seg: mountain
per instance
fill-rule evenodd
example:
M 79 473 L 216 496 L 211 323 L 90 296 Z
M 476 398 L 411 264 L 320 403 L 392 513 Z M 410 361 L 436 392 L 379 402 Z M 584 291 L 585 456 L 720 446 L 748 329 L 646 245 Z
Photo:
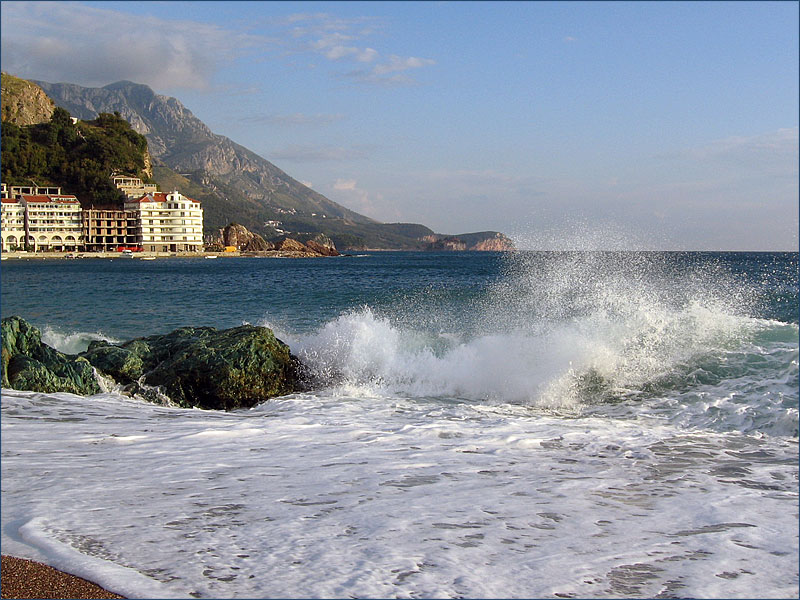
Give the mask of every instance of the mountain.
M 348 209 L 300 183 L 270 162 L 226 137 L 214 133 L 176 98 L 159 95 L 146 85 L 122 81 L 99 88 L 88 88 L 72 84 L 34 81 L 55 103 L 77 118 L 87 120 L 96 118 L 99 113 L 116 113 L 129 122 L 135 131 L 145 136 L 154 166 L 154 179 L 163 189 L 176 187 L 203 203 L 206 233 L 215 234 L 232 220 L 269 240 L 290 234 L 297 239 L 310 239 L 321 233 L 328 235 L 339 248 L 426 249 L 430 243 L 420 239 L 427 236 L 444 237 L 419 224 L 384 224 Z
M 2 121 L 21 126 L 45 123 L 49 121 L 55 108 L 55 103 L 40 87 L 26 80 L 2 73 L 2 82 L 0 93 L 2 112 Z
M 3 72 L 2 79 L 4 107 L 14 107 L 2 114 L 2 182 L 9 185 L 37 185 L 47 187 L 59 187 L 80 199 L 83 206 L 119 205 L 124 198 L 109 176 L 113 172 L 128 173 L 146 179 L 150 176 L 146 138 L 132 130 L 130 124 L 119 116 L 103 113 L 93 120 L 74 123 L 68 111 L 60 107 L 47 108 L 49 100 L 42 90 L 34 86 L 20 86 Z M 49 111 L 51 116 L 42 122 Z

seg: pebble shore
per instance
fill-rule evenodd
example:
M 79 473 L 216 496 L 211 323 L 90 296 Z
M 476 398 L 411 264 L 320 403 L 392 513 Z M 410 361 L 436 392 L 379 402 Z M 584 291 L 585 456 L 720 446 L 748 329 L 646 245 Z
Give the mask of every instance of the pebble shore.
M 64 573 L 46 565 L 29 560 L 3 555 L 0 576 L 0 591 L 2 598 L 29 599 L 116 599 L 124 597 L 112 593 L 90 582 L 78 577 Z

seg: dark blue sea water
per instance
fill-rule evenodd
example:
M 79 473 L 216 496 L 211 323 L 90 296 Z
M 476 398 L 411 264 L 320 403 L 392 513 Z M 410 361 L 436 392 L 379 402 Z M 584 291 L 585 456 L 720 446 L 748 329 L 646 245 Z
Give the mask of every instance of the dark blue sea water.
M 798 323 L 798 253 L 525 253 L 512 257 L 499 253 L 453 253 L 383 252 L 331 259 L 224 258 L 216 260 L 171 258 L 145 262 L 137 259 L 13 260 L 2 263 L 2 316 L 19 315 L 41 326 L 51 326 L 63 331 L 98 331 L 123 339 L 163 332 L 180 326 L 195 325 L 229 327 L 266 320 L 297 332 L 308 332 L 354 308 L 368 306 L 379 313 L 396 316 L 410 312 L 420 320 L 469 311 L 489 301 L 503 283 L 520 286 L 519 294 L 531 293 L 530 279 L 543 278 L 537 289 L 555 293 L 563 278 L 575 276 L 568 285 L 590 289 L 597 281 L 619 276 L 625 283 L 696 288 L 705 286 L 708 297 L 731 294 L 747 294 L 745 309 L 750 316 L 792 323 Z M 575 297 L 569 295 L 555 300 L 568 305 Z
M 316 374 L 320 386 L 312 391 L 270 400 L 252 410 L 229 413 L 179 409 L 125 397 L 112 388 L 93 398 L 2 390 L 3 552 L 38 559 L 89 578 L 132 597 L 798 597 L 798 253 L 520 252 L 511 254 L 382 252 L 323 259 L 6 260 L 2 264 L 2 316 L 20 315 L 41 329 L 45 341 L 67 352 L 81 352 L 96 337 L 120 341 L 188 326 L 234 327 L 245 322 L 270 326 Z

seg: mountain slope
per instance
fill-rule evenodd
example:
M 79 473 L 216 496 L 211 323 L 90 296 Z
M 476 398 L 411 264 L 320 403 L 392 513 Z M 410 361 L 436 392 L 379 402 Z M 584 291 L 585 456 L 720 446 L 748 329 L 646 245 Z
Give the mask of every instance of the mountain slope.
M 55 108 L 55 104 L 52 99 L 48 97 L 40 87 L 26 80 L 2 73 L 2 83 L 0 93 L 2 108 L 2 121 L 12 123 L 18 126 L 30 125 L 49 122 Z
M 100 88 L 87 88 L 73 84 L 35 81 L 58 105 L 80 119 L 94 119 L 98 113 L 117 113 L 129 122 L 135 131 L 145 136 L 154 162 L 154 180 L 164 188 L 180 184 L 180 188 L 203 202 L 205 213 L 205 233 L 214 234 L 233 220 L 269 240 L 288 234 L 301 239 L 323 233 L 331 237 L 338 248 L 427 249 L 429 243 L 419 238 L 438 235 L 422 225 L 410 224 L 383 224 L 340 205 L 297 181 L 270 162 L 224 136 L 215 134 L 177 99 L 156 94 L 147 86 L 123 80 Z
M 269 209 L 280 209 L 310 216 L 314 212 L 365 223 L 374 221 L 334 202 L 298 182 L 273 164 L 224 136 L 215 134 L 177 99 L 156 94 L 147 86 L 125 81 L 119 82 L 100 88 L 86 88 L 72 84 L 36 82 L 58 104 L 80 119 L 91 119 L 101 112 L 119 112 L 121 116 L 130 122 L 135 131 L 146 136 L 151 157 L 180 173 L 188 173 L 233 187 L 245 196 Z

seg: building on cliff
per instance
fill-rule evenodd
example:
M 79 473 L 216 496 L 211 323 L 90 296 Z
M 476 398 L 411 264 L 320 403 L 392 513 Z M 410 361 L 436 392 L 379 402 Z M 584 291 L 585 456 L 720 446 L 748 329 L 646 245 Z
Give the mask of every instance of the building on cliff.
M 145 184 L 140 178 L 117 174 L 112 177 L 113 184 L 124 193 L 127 199 L 134 199 L 142 197 L 144 195 L 157 193 L 158 189 L 157 184 Z
M 199 201 L 184 196 L 176 190 L 168 194 L 159 192 L 144 195 L 137 199 L 128 199 L 125 203 L 125 210 L 135 213 L 137 245 L 141 246 L 143 250 L 155 252 L 197 252 L 203 250 L 203 211 Z

